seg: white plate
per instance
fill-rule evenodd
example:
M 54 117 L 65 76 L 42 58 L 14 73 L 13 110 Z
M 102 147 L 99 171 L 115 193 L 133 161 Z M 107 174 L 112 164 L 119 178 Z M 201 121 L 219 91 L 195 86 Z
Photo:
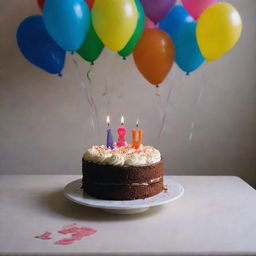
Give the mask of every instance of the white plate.
M 182 196 L 184 192 L 184 189 L 182 185 L 176 182 L 169 176 L 164 176 L 164 183 L 167 187 L 167 191 L 164 191 L 154 196 L 145 199 L 129 200 L 120 201 L 112 200 L 104 200 L 95 198 L 91 196 L 86 193 L 81 189 L 82 183 L 82 179 L 76 180 L 66 185 L 64 189 L 64 195 L 70 200 L 79 204 L 88 206 L 90 207 L 99 208 L 105 211 L 118 214 L 132 214 L 146 211 L 152 206 L 162 205 L 175 200 Z

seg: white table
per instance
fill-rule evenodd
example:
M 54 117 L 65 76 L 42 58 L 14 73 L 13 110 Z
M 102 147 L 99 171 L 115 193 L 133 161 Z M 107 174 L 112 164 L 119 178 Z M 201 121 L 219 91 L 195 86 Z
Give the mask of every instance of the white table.
M 0 175 L 0 255 L 113 255 L 233 255 L 256 255 L 256 191 L 238 177 L 216 176 L 174 176 L 173 179 L 181 183 L 185 189 L 185 194 L 178 200 L 163 206 L 152 208 L 147 212 L 136 215 L 112 215 L 99 210 L 77 205 L 64 198 L 63 193 L 63 187 L 72 180 L 79 178 L 79 176 L 57 175 Z M 55 233 L 63 226 L 73 223 L 97 229 L 96 233 L 72 244 L 64 246 L 52 243 L 65 235 Z M 54 240 L 41 240 L 33 237 L 46 231 L 54 232 Z

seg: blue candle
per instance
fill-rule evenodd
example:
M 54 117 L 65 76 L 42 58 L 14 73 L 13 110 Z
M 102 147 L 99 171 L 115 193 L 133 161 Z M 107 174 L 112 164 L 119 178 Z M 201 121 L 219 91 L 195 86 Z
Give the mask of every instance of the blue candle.
M 114 149 L 114 145 L 113 140 L 112 130 L 109 128 L 108 128 L 107 131 L 107 148 Z M 108 127 L 109 127 L 110 123 L 110 119 L 108 115 L 107 118 L 107 123 Z
M 114 149 L 113 140 L 113 138 L 111 129 L 107 129 L 107 147 L 111 149 Z

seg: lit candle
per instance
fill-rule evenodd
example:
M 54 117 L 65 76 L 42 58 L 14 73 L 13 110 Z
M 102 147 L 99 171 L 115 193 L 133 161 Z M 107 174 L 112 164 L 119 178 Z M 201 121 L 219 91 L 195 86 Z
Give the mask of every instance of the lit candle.
M 107 132 L 107 148 L 114 149 L 113 141 L 113 137 L 111 129 L 109 128 L 110 124 L 110 119 L 108 115 L 106 121 L 108 127 Z
M 119 127 L 117 131 L 118 133 L 118 137 L 117 146 L 120 147 L 125 146 L 126 142 L 125 141 L 126 129 L 124 127 L 124 118 L 122 115 L 121 120 L 121 127 Z
M 137 129 L 133 129 L 132 132 L 132 146 L 136 149 L 138 149 L 142 143 L 142 135 L 143 131 L 140 129 L 138 129 L 139 124 L 139 118 L 136 123 L 136 127 Z

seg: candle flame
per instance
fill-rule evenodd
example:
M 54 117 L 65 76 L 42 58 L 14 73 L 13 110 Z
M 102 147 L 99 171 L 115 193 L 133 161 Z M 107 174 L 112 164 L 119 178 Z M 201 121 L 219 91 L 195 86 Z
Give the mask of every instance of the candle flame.
M 136 123 L 136 127 L 140 126 L 139 125 L 139 121 L 141 120 L 137 119 Z
M 121 125 L 124 125 L 124 117 L 122 115 L 121 120 Z
M 109 114 L 106 119 L 106 122 L 109 127 L 110 124 L 110 119 Z

